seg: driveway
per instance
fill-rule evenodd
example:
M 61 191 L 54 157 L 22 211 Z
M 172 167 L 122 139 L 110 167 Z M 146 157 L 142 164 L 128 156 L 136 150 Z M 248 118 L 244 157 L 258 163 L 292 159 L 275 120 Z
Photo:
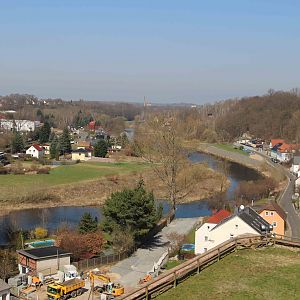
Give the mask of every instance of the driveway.
M 159 260 L 168 250 L 168 246 L 170 242 L 170 237 L 168 236 L 172 233 L 176 233 L 181 235 L 185 235 L 189 233 L 192 228 L 199 222 L 199 218 L 180 218 L 174 220 L 166 227 L 160 232 L 156 235 L 146 244 L 141 248 L 140 248 L 130 257 L 118 263 L 111 268 L 110 272 L 116 273 L 121 276 L 120 283 L 124 285 L 127 291 L 132 288 L 135 288 L 138 284 L 139 280 L 145 276 L 153 267 Z

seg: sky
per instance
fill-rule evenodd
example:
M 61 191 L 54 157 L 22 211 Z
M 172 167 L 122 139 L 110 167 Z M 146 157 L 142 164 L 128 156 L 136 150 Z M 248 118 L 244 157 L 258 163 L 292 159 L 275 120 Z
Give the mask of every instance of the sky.
M 96 0 L 50 0 L 23 1 L 0 0 L 0 95 L 15 93 L 26 93 L 33 94 L 41 98 L 58 97 L 68 100 L 84 99 L 89 100 L 122 101 L 142 102 L 145 95 L 150 102 L 172 103 L 177 102 L 196 103 L 201 104 L 230 98 L 265 94 L 268 89 L 287 90 L 300 86 L 300 1 L 284 0 L 180 0 Z

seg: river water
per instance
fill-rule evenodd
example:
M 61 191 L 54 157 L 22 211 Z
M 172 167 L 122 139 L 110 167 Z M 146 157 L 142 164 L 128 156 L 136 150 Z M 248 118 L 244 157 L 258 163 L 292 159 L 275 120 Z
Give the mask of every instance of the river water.
M 51 231 L 55 230 L 62 222 L 68 223 L 71 226 L 76 226 L 84 212 L 90 212 L 93 217 L 97 217 L 100 222 L 102 218 L 101 207 L 58 207 L 42 209 L 30 209 L 10 212 L 12 213 L 0 217 L 0 245 L 3 245 L 7 243 L 5 232 L 7 225 L 12 225 L 16 228 L 20 228 L 24 230 L 30 230 L 38 226 L 45 226 Z M 260 174 L 254 170 L 248 168 L 235 163 L 227 162 L 226 174 L 230 182 L 230 186 L 225 195 L 224 196 L 227 201 L 233 200 L 235 191 L 238 186 L 240 181 L 251 180 L 256 180 L 262 177 Z M 180 218 L 206 216 L 212 214 L 208 204 L 208 201 L 202 200 L 200 201 L 195 201 L 191 203 L 179 204 L 176 211 L 176 217 Z M 205 162 L 213 169 L 224 173 L 223 161 L 213 156 L 198 152 L 194 152 L 189 155 L 189 159 L 194 163 Z M 166 201 L 160 201 L 163 205 L 164 213 L 168 212 L 170 208 L 170 204 Z

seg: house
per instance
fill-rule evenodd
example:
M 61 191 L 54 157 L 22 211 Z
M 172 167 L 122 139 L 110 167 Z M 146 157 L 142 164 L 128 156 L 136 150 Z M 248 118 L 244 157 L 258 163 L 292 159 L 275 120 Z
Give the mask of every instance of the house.
M 79 149 L 72 151 L 72 160 L 78 161 L 76 160 L 82 161 L 86 161 L 91 159 L 92 157 L 92 150 L 89 148 L 84 148 L 86 149 L 80 148 Z
M 46 155 L 50 155 L 50 144 L 45 144 L 42 146 L 44 149 L 44 154 Z
M 10 300 L 10 287 L 6 282 L 1 279 L 0 280 L 0 299 L 3 300 Z
M 62 269 L 64 265 L 70 265 L 70 259 L 71 253 L 65 251 L 55 246 L 51 246 L 49 247 L 35 248 L 23 250 L 17 250 L 18 256 L 18 265 L 20 274 L 25 274 L 29 273 L 34 274 L 42 273 L 45 275 L 53 274 L 57 273 L 57 271 Z
M 17 130 L 15 131 L 29 132 L 33 132 L 36 128 L 40 126 L 40 122 L 39 121 L 21 120 L 16 120 L 0 119 L 0 128 L 2 128 L 4 130 L 10 131 Z
M 291 160 L 296 150 L 300 148 L 300 145 L 296 144 L 289 144 L 284 142 L 284 140 L 272 140 L 270 145 L 274 145 L 271 149 L 271 157 L 277 159 L 281 162 L 287 162 Z
M 295 174 L 298 175 L 298 173 L 300 170 L 300 156 L 294 156 L 293 159 L 293 161 L 290 171 Z
M 270 143 L 270 149 L 274 148 L 274 147 L 279 145 L 280 143 L 281 145 L 285 143 L 285 140 L 283 139 L 272 139 Z
M 260 235 L 270 233 L 272 226 L 250 207 L 245 208 L 242 204 L 235 212 L 234 214 L 222 219 L 219 223 L 212 223 L 211 221 L 219 221 L 218 217 L 214 220 L 215 218 L 208 220 L 210 222 L 204 223 L 201 227 L 196 230 L 195 235 L 195 254 L 201 254 L 211 249 L 232 238 L 236 237 L 240 235 L 247 234 Z
M 285 231 L 286 218 L 287 216 L 283 209 L 274 201 L 270 201 L 269 203 L 262 207 L 259 211 L 260 216 L 266 220 L 267 222 L 273 226 L 273 233 L 281 235 L 284 235 Z
M 37 144 L 34 144 L 26 150 L 26 154 L 31 156 L 32 157 L 39 159 L 44 157 L 45 151 L 43 147 Z
M 92 144 L 88 141 L 78 141 L 77 145 L 77 149 L 82 149 L 89 148 L 91 145 Z

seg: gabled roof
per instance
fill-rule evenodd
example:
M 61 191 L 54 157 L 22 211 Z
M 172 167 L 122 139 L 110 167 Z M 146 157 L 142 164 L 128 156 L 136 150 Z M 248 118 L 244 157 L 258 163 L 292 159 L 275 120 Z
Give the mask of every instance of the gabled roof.
M 76 150 L 71 151 L 73 152 L 71 153 L 85 153 L 92 152 L 92 150 L 90 149 L 86 149 L 80 148 Z
M 216 213 L 211 216 L 207 221 L 208 223 L 212 223 L 217 224 L 223 220 L 224 219 L 230 216 L 232 214 L 229 211 L 222 209 L 220 210 Z
M 271 142 L 271 146 L 274 147 L 276 145 L 285 143 L 285 140 L 283 139 L 272 139 Z
M 300 148 L 300 145 L 296 144 L 289 144 L 283 143 L 283 144 L 279 146 L 278 150 L 281 152 L 292 152 L 292 150 L 296 150 Z
M 219 227 L 223 224 L 236 217 L 238 217 L 241 219 L 256 231 L 260 234 L 263 234 L 267 232 L 270 232 L 270 224 L 259 215 L 259 214 L 249 207 L 245 207 L 243 210 L 239 210 L 234 214 L 224 219 L 213 228 L 212 231 Z M 263 227 L 267 230 L 262 230 L 264 229 L 261 227 Z
M 40 151 L 44 150 L 43 147 L 37 144 L 33 144 L 32 147 L 33 147 L 37 150 Z
M 277 212 L 280 217 L 284 220 L 285 220 L 287 216 L 284 210 L 274 201 L 269 201 L 269 203 L 262 207 L 259 211 L 259 213 L 260 213 L 265 210 L 273 211 Z
M 24 256 L 29 257 L 33 259 L 38 260 L 49 258 L 57 257 L 57 256 L 61 257 L 62 256 L 69 256 L 72 254 L 59 248 L 55 246 L 51 246 L 49 247 L 35 248 L 31 249 L 21 250 L 17 250 L 17 253 L 24 255 Z
M 6 282 L 1 279 L 0 280 L 0 292 L 5 291 L 10 289 L 10 287 Z

